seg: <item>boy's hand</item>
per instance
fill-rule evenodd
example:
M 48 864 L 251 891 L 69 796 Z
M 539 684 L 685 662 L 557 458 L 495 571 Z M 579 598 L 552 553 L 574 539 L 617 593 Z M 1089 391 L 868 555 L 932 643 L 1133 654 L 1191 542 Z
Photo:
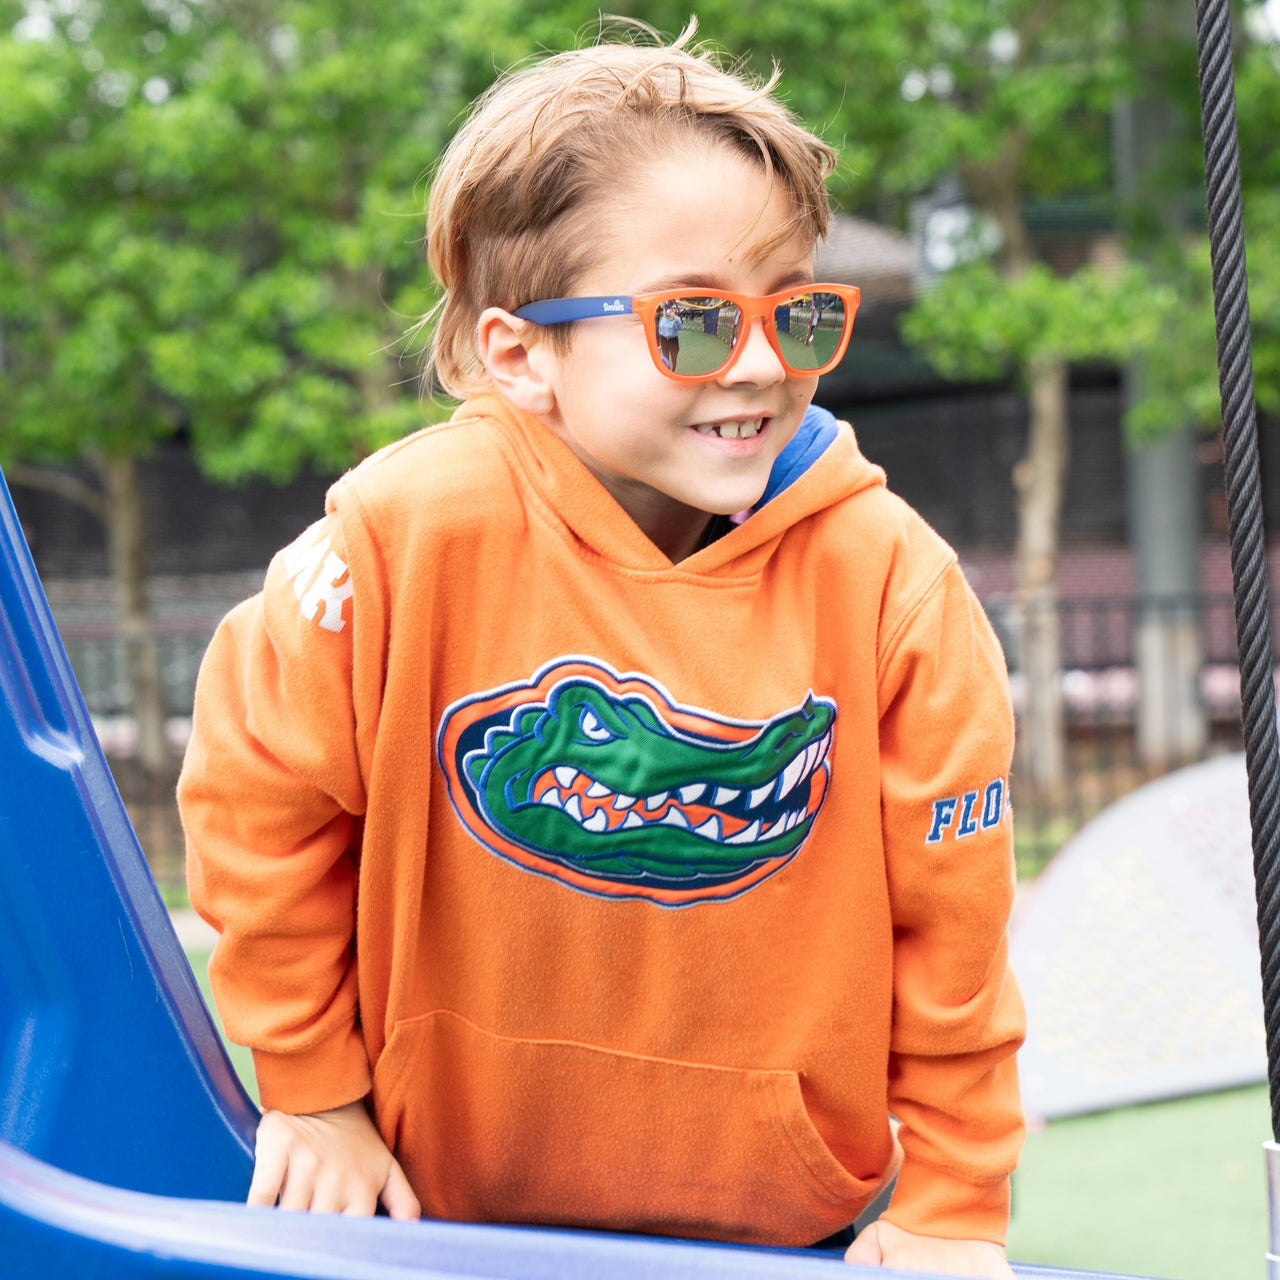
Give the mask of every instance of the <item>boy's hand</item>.
M 420 1205 L 404 1173 L 381 1138 L 362 1100 L 341 1107 L 313 1114 L 291 1115 L 275 1111 L 265 1112 L 258 1126 L 254 1169 L 247 1204 L 354 1215 L 373 1215 L 380 1200 L 392 1218 L 411 1220 L 420 1217 Z
M 879 1220 L 868 1225 L 846 1251 L 845 1260 L 850 1263 L 938 1273 L 945 1275 L 987 1278 L 991 1280 L 1014 1280 L 1002 1246 L 984 1241 L 935 1238 L 910 1233 L 887 1222 Z

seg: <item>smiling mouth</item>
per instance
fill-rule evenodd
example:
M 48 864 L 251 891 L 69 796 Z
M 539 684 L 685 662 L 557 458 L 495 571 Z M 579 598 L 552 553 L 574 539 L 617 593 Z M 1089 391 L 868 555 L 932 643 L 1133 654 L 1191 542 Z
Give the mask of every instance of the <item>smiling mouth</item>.
M 724 439 L 748 439 L 757 435 L 763 428 L 767 420 L 763 417 L 746 420 L 696 424 L 695 429 L 700 435 L 715 436 Z

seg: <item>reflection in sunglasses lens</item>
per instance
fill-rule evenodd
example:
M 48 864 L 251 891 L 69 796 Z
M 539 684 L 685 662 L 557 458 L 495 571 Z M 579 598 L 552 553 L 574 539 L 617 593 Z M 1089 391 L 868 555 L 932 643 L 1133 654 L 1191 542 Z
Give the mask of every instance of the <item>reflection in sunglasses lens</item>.
M 776 327 L 785 362 L 794 370 L 801 371 L 819 368 L 830 361 L 838 346 L 844 331 L 845 311 L 843 300 L 836 295 L 814 293 L 799 295 L 778 308 L 775 314 Z
M 655 322 L 658 353 L 663 365 L 672 372 L 692 376 L 714 373 L 726 364 L 740 336 L 742 318 L 740 308 L 725 299 L 708 296 L 678 296 L 658 305 Z M 843 336 L 846 321 L 844 300 L 833 294 L 809 293 L 794 296 L 775 308 L 774 321 L 782 358 L 791 371 L 800 373 L 821 367 L 831 360 Z
M 715 372 L 728 361 L 739 326 L 740 316 L 738 307 L 719 298 L 686 295 L 663 303 L 657 308 L 656 321 L 658 351 L 664 365 L 673 372 L 694 376 Z

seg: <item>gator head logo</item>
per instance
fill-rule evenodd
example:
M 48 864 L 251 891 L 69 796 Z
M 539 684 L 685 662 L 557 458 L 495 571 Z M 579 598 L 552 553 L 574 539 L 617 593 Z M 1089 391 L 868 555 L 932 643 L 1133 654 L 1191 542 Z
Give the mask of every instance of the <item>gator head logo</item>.
M 556 660 L 525 682 L 466 697 L 445 710 L 436 746 L 453 805 L 463 824 L 480 843 L 505 859 L 586 892 L 609 897 L 641 897 L 669 907 L 736 896 L 764 880 L 792 858 L 810 833 L 829 785 L 834 703 L 813 697 L 763 723 L 736 721 L 675 704 L 659 686 L 638 675 L 622 676 L 595 661 L 576 658 Z

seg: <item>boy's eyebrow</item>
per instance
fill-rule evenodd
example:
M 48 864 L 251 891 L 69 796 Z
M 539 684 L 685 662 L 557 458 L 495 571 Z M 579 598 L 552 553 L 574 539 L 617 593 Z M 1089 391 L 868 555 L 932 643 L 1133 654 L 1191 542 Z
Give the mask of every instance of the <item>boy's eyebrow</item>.
M 704 290 L 712 294 L 719 292 L 737 292 L 723 285 L 722 278 L 714 274 L 693 273 L 667 276 L 635 290 L 638 295 L 666 292 L 672 292 L 688 289 Z M 793 286 L 801 287 L 814 283 L 813 272 L 798 268 L 774 280 L 771 288 L 765 290 L 766 295 Z

